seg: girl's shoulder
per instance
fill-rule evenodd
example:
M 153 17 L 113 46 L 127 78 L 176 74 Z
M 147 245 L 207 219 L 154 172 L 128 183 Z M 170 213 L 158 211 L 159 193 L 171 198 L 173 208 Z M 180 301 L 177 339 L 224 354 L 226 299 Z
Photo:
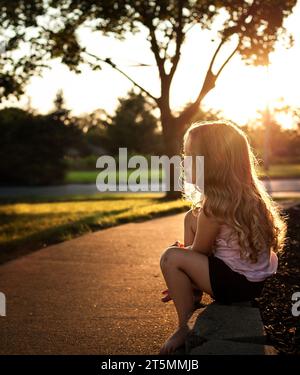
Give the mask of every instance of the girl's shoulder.
M 222 234 L 229 234 L 232 232 L 232 228 L 222 219 L 218 217 L 214 216 L 210 214 L 209 215 L 204 212 L 203 207 L 196 207 L 191 210 L 193 215 L 198 218 L 200 216 L 206 217 L 205 218 L 206 220 L 219 228 L 219 233 Z
M 213 227 L 218 230 L 218 233 L 221 229 L 222 222 L 219 221 L 221 220 L 211 214 L 207 214 L 203 209 L 200 209 L 198 215 L 201 217 L 202 221 L 205 225 L 209 225 Z

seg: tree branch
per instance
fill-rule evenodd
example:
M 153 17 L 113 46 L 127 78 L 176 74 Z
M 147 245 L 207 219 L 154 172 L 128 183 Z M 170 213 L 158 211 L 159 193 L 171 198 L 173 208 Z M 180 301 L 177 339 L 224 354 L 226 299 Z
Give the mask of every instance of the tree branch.
M 215 87 L 216 81 L 219 76 L 224 68 L 234 55 L 237 51 L 240 45 L 241 40 L 239 39 L 237 46 L 224 62 L 216 74 L 214 74 L 212 70 L 216 59 L 222 47 L 228 40 L 232 35 L 236 33 L 240 30 L 242 26 L 246 26 L 245 21 L 248 17 L 255 10 L 256 6 L 256 0 L 254 0 L 246 13 L 242 15 L 236 27 L 232 28 L 232 32 L 223 37 L 216 50 L 213 56 L 209 66 L 201 89 L 197 98 L 193 103 L 183 110 L 181 114 L 178 116 L 177 121 L 180 122 L 185 123 L 189 122 L 197 111 L 201 102 L 206 95 L 210 91 Z
M 175 53 L 172 59 L 172 66 L 169 74 L 168 76 L 171 81 L 176 71 L 180 57 L 180 52 L 184 37 L 183 28 L 183 2 L 184 1 L 180 0 L 179 3 L 178 25 L 176 29 L 176 46 Z
M 197 111 L 201 102 L 206 95 L 215 87 L 216 81 L 222 71 L 227 64 L 234 55 L 238 49 L 240 42 L 239 41 L 237 46 L 224 62 L 217 73 L 215 75 L 212 71 L 213 65 L 219 52 L 221 48 L 224 44 L 227 38 L 223 38 L 216 50 L 211 61 L 205 77 L 204 82 L 197 98 L 191 105 L 184 109 L 182 113 L 178 116 L 177 120 L 180 122 L 185 123 L 189 122 Z
M 218 54 L 222 47 L 225 43 L 227 39 L 228 38 L 222 38 L 222 39 L 215 51 L 212 58 L 208 68 L 206 74 L 204 81 L 204 82 L 198 96 L 194 104 L 199 105 L 201 101 L 207 93 L 211 90 L 212 90 L 215 85 L 215 84 L 217 77 L 212 71 L 214 63 Z
M 85 52 L 88 56 L 92 57 L 98 61 L 103 62 L 109 65 L 125 77 L 144 93 L 158 104 L 159 102 L 159 98 L 158 98 L 153 95 L 147 90 L 140 85 L 127 74 L 124 72 L 119 68 L 118 68 L 116 64 L 112 62 L 113 61 L 109 58 L 103 59 L 91 53 L 85 51 L 84 54 Z
M 236 33 L 243 26 L 245 26 L 245 21 L 255 8 L 256 6 L 256 1 L 254 0 L 247 12 L 243 15 L 241 17 L 236 27 L 234 28 Z M 239 39 L 237 46 L 225 61 L 215 76 L 216 78 L 217 79 L 224 68 L 237 51 L 240 45 L 241 40 Z M 225 38 L 223 38 L 215 53 L 212 61 L 210 65 L 209 69 L 212 69 L 215 59 L 220 49 L 224 43 L 228 40 L 229 36 L 231 36 L 235 33 L 231 32 L 233 33 L 229 35 Z
M 165 39 L 167 39 L 166 45 L 163 49 L 164 51 L 164 60 L 166 61 L 168 57 L 167 53 L 170 43 L 172 39 L 173 31 L 173 29 L 171 29 L 171 32 L 167 33 L 169 32 L 165 31 Z
M 157 2 L 151 15 L 147 11 L 147 6 L 142 2 L 140 13 L 140 17 L 141 16 L 143 21 L 142 23 L 148 28 L 149 32 L 149 36 L 151 47 L 151 49 L 154 55 L 159 72 L 159 74 L 162 81 L 166 78 L 165 65 L 164 67 L 165 63 L 166 60 L 160 56 L 160 50 L 158 42 L 155 33 L 155 28 L 153 24 L 153 20 L 156 16 L 156 12 L 159 8 L 159 3 Z
M 212 72 L 212 69 L 217 56 L 222 47 L 225 43 L 227 39 L 228 38 L 222 38 L 222 39 L 214 53 L 214 54 L 212 58 L 209 66 L 207 72 Z
M 159 72 L 160 78 L 163 79 L 166 77 L 165 66 L 164 68 L 165 59 L 160 56 L 159 52 L 159 48 L 156 37 L 154 28 L 152 22 L 151 22 L 147 24 L 149 31 L 150 38 L 151 48 L 154 54 L 154 55 L 157 65 Z
M 216 72 L 215 76 L 216 81 L 217 79 L 224 68 L 234 55 L 237 51 L 240 45 L 240 40 L 239 40 L 237 45 L 233 51 L 224 62 L 217 73 Z

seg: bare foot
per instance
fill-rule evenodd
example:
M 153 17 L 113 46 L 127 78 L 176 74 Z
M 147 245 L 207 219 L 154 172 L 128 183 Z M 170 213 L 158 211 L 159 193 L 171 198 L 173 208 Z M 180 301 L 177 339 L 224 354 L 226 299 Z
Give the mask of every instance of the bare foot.
M 176 349 L 184 344 L 187 336 L 191 330 L 186 324 L 185 326 L 181 326 L 177 328 L 173 334 L 167 339 L 161 348 L 159 354 L 162 355 L 166 355 L 170 354 L 176 350 Z

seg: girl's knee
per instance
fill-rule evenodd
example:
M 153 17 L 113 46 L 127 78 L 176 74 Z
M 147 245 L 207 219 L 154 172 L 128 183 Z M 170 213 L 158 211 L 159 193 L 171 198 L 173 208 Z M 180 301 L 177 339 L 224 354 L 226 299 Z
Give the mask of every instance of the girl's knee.
M 181 250 L 175 247 L 169 247 L 163 252 L 160 258 L 160 265 L 161 269 L 163 269 L 171 265 L 176 265 L 178 262 L 179 254 L 178 252 L 183 250 Z

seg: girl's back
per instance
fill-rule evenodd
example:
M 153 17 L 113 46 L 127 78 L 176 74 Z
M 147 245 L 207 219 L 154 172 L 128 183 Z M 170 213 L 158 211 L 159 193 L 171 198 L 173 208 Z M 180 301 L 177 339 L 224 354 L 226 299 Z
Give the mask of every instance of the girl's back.
M 239 246 L 237 235 L 229 225 L 225 224 L 220 224 L 220 230 L 214 244 L 213 252 L 214 256 L 224 261 L 232 270 L 242 274 L 250 281 L 261 281 L 275 273 L 277 269 L 278 259 L 276 255 L 273 251 L 269 252 L 267 249 L 259 255 L 257 263 L 253 263 L 248 259 L 242 259 L 240 256 L 240 244 Z

